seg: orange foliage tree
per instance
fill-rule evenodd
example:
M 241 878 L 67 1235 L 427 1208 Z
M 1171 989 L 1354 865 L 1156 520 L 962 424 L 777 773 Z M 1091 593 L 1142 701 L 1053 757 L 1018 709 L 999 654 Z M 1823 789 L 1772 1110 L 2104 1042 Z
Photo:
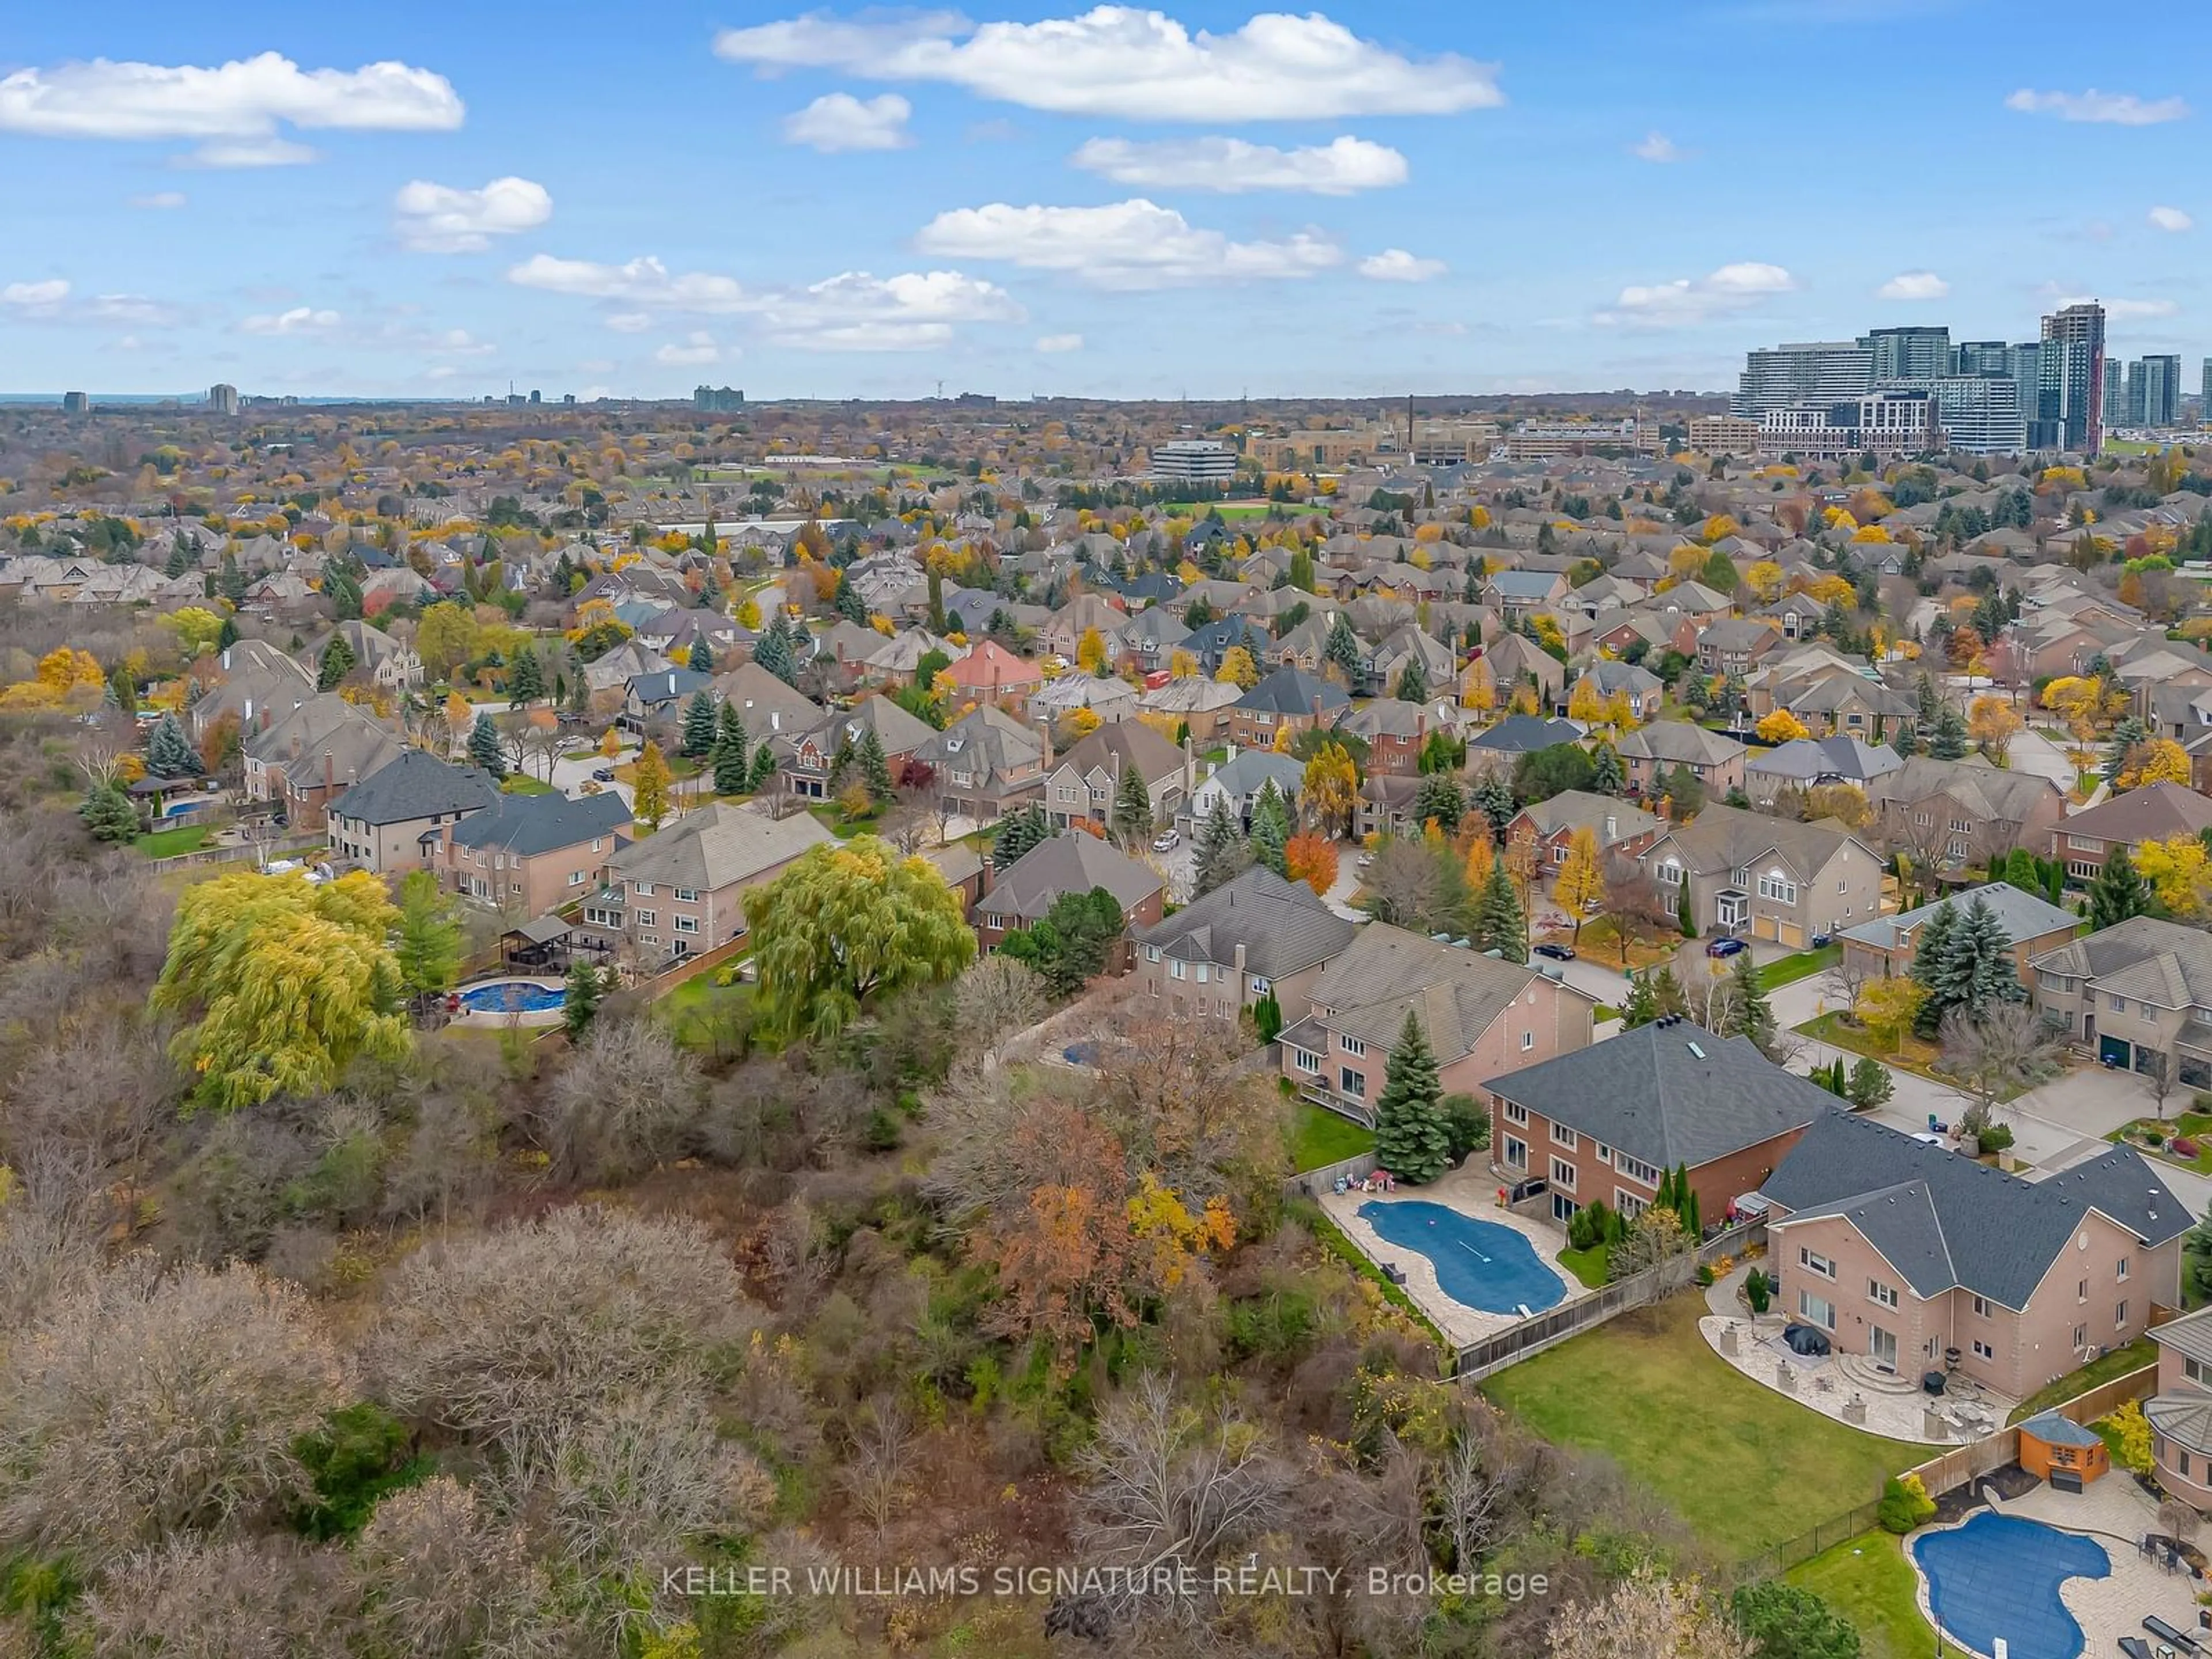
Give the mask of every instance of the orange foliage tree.
M 1339 858 L 1334 842 L 1310 830 L 1291 836 L 1285 847 L 1286 867 L 1291 879 L 1306 882 L 1317 896 L 1325 896 L 1337 878 Z

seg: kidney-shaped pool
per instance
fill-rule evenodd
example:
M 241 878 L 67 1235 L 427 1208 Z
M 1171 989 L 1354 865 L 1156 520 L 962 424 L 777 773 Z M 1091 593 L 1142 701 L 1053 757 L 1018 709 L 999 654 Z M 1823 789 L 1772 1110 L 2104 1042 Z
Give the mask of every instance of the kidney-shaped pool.
M 1517 1230 L 1424 1200 L 1370 1200 L 1357 1212 L 1386 1243 L 1420 1253 L 1431 1261 L 1443 1294 L 1469 1308 L 1492 1314 L 1539 1313 L 1557 1305 L 1566 1295 L 1565 1281 L 1538 1255 L 1528 1239 Z

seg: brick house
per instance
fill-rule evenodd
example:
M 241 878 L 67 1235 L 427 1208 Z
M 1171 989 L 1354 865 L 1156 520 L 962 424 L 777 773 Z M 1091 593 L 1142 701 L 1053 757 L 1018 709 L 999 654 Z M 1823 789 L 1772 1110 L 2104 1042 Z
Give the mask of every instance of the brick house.
M 423 750 L 410 750 L 329 801 L 328 823 L 332 850 L 337 856 L 380 875 L 403 874 L 433 863 L 444 830 L 458 820 L 496 807 L 502 794 L 496 781 L 480 769 L 452 765 Z
M 1859 978 L 1875 979 L 1910 973 L 1923 927 L 1943 904 L 1952 905 L 1956 918 L 1978 897 L 1989 905 L 2011 941 L 2015 971 L 2023 987 L 2034 984 L 2033 961 L 2074 940 L 2081 923 L 2075 915 L 2003 882 L 1960 891 L 1946 899 L 1843 930 L 1836 936 L 1847 967 Z
M 1629 802 L 1588 791 L 1565 791 L 1545 800 L 1527 805 L 1504 827 L 1507 842 L 1536 848 L 1536 868 L 1549 872 L 1565 863 L 1575 831 L 1586 827 L 1595 835 L 1601 860 L 1611 853 L 1637 858 L 1668 827 L 1667 821 Z
M 1442 712 L 1430 706 L 1380 696 L 1348 713 L 1340 722 L 1341 729 L 1365 739 L 1370 746 L 1364 769 L 1366 775 L 1407 778 L 1419 775 L 1420 755 L 1431 732 L 1445 724 Z
M 1287 728 L 1292 735 L 1334 721 L 1350 707 L 1350 699 L 1341 686 L 1293 666 L 1279 669 L 1255 684 L 1231 709 L 1230 738 L 1241 747 L 1272 748 L 1279 729 Z
M 2064 1025 L 2072 1041 L 2106 1063 L 2154 1077 L 2161 1072 L 2185 1089 L 2212 1089 L 2212 933 L 2160 919 L 2140 915 L 2067 943 L 2033 958 L 2032 1000 L 2045 1017 Z
M 938 735 L 936 730 L 886 696 L 877 695 L 863 698 L 849 709 L 834 713 L 812 731 L 769 740 L 778 757 L 778 769 L 787 789 L 808 799 L 826 799 L 832 793 L 831 780 L 838 756 L 848 744 L 856 750 L 871 732 L 877 736 L 895 781 L 902 763 Z
M 246 733 L 240 746 L 242 784 L 246 799 L 280 806 L 293 830 L 314 833 L 326 827 L 328 804 L 343 792 L 398 758 L 406 747 L 403 741 L 362 708 L 332 692 L 317 694 L 275 720 L 264 714 Z
M 1631 792 L 1648 799 L 1663 791 L 1665 776 L 1679 766 L 1686 766 L 1703 787 L 1708 799 L 1716 799 L 1745 786 L 1747 748 L 1741 741 L 1686 720 L 1659 720 L 1621 734 L 1617 744 Z
M 2145 842 L 2180 837 L 2193 838 L 2212 825 L 2212 800 L 2180 784 L 2162 782 L 2123 793 L 2057 823 L 2051 833 L 2051 855 L 2065 864 L 2069 883 L 2085 885 L 2094 879 L 2112 850 L 2124 847 L 2131 854 Z
M 949 811 L 987 824 L 1041 799 L 1048 752 L 1048 741 L 1012 715 L 992 705 L 978 706 L 921 744 L 914 754 L 933 768 Z
M 2212 1309 L 2201 1309 L 2159 1326 L 2149 1333 L 2159 1353 L 2156 1392 L 2143 1406 L 2152 1428 L 2155 1478 L 2162 1489 L 2203 1510 L 2212 1510 Z
M 1311 988 L 1323 969 L 1349 945 L 1358 924 L 1330 910 L 1304 882 L 1288 882 L 1263 866 L 1255 866 L 1135 935 L 1139 994 L 1164 1003 L 1173 1012 L 1221 1011 L 1234 1014 L 1272 993 L 1284 1009 L 1309 1007 Z
M 1769 1260 L 1778 1279 L 1777 1310 L 1827 1332 L 1841 1353 L 1859 1355 L 1906 1376 L 1954 1368 L 2001 1394 L 2020 1399 L 2148 1331 L 2154 1311 L 2180 1305 L 2180 1242 L 2196 1219 L 2137 1152 L 2120 1147 L 2032 1183 L 1875 1121 L 1838 1111 L 1817 1120 L 1760 1191 L 1768 1202 Z
M 2053 781 L 2024 771 L 1999 769 L 1978 757 L 1954 762 L 1917 755 L 1867 786 L 1868 799 L 1881 813 L 1877 831 L 1887 850 L 1906 853 L 1924 868 L 1954 869 L 2003 857 L 2016 847 L 2043 854 L 2065 815 L 2065 796 Z
M 980 947 L 986 951 L 995 948 L 1010 931 L 1030 925 L 1046 915 L 1058 898 L 1103 887 L 1121 905 L 1125 927 L 1141 929 L 1161 920 L 1165 896 L 1164 878 L 1155 870 L 1086 831 L 1068 830 L 1041 843 L 996 874 L 988 892 L 975 902 L 973 917 Z M 1127 956 L 1115 963 L 1115 971 L 1126 971 Z
M 1678 902 L 1686 889 L 1692 924 L 1699 933 L 1731 934 L 1774 941 L 1793 950 L 1804 948 L 1812 939 L 1882 914 L 1882 862 L 1867 844 L 1834 819 L 1801 823 L 1723 805 L 1707 805 L 1692 823 L 1670 830 L 1649 847 L 1640 860 L 1666 899 Z
M 1182 811 L 1188 789 L 1189 757 L 1150 726 L 1132 721 L 1102 726 L 1075 742 L 1051 764 L 1045 776 L 1043 803 L 1049 823 L 1060 830 L 1087 822 L 1103 828 L 1109 823 L 1124 770 L 1133 767 L 1145 778 L 1154 823 L 1170 822 Z
M 630 808 L 617 792 L 573 799 L 561 794 L 501 794 L 492 809 L 443 824 L 431 866 L 447 890 L 523 919 L 536 917 L 592 891 L 602 881 L 608 860 L 629 842 Z
M 689 955 L 704 954 L 738 937 L 745 928 L 742 898 L 748 889 L 771 880 L 809 849 L 836 838 L 808 812 L 775 819 L 752 805 L 717 802 L 686 815 L 608 858 L 604 884 L 585 899 L 580 933 L 586 941 L 608 950 L 628 947 L 644 965 L 655 969 Z
M 1309 1101 L 1370 1125 L 1389 1057 L 1409 1012 L 1419 1017 L 1437 1060 L 1443 1091 L 1481 1096 L 1490 1079 L 1516 1066 L 1590 1046 L 1595 999 L 1548 974 L 1380 923 L 1369 923 L 1315 981 L 1306 1010 L 1284 1007 L 1288 1026 L 1279 1037 L 1282 1072 Z
M 1704 1222 L 1719 1222 L 1735 1199 L 1757 1191 L 1814 1121 L 1841 1109 L 1836 1096 L 1769 1061 L 1747 1037 L 1720 1037 L 1681 1018 L 1646 1024 L 1594 1045 L 1492 1079 L 1489 1086 L 1492 1166 L 1503 1181 L 1542 1178 L 1550 1184 L 1553 1217 L 1562 1223 L 1595 1200 L 1632 1218 L 1653 1201 L 1662 1177 L 1684 1165 Z
M 1045 682 L 1042 672 L 1036 664 L 1018 657 L 993 640 L 985 639 L 976 643 L 968 654 L 939 672 L 939 683 L 951 688 L 950 694 L 956 704 L 965 701 L 999 708 L 1018 715 L 1023 712 L 1028 697 Z

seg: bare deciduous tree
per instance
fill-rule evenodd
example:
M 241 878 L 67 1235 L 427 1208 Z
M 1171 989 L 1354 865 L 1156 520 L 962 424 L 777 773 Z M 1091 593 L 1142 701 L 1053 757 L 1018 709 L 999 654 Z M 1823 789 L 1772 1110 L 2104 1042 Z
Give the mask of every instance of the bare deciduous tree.
M 1048 1000 L 1042 978 L 1025 963 L 994 952 L 981 957 L 963 971 L 954 985 L 954 1011 L 962 1036 L 976 1049 L 994 1047 L 1033 1025 L 1042 1017 Z
M 854 1507 L 872 1528 L 878 1548 L 892 1520 L 908 1501 L 915 1438 L 905 1408 L 897 1402 L 879 1398 L 869 1401 L 839 1480 Z
M 2056 1071 L 2067 1035 L 2027 1003 L 1995 1002 L 1977 1018 L 1960 1009 L 1946 1015 L 1939 1029 L 1942 1054 L 1940 1066 L 1969 1104 L 1960 1121 L 1963 1133 L 1977 1133 L 1991 1121 L 1997 1104 L 2020 1090 L 2044 1081 Z
M 0 1494 L 0 1545 L 69 1551 L 91 1563 L 185 1528 L 215 1532 L 253 1521 L 306 1490 L 292 1444 L 345 1398 L 346 1366 L 300 1290 L 241 1264 L 215 1273 L 194 1267 L 167 1273 L 136 1257 L 52 1305 L 42 1320 L 9 1347 L 0 1376 L 0 1464 L 12 1477 Z
M 546 1093 L 538 1130 L 557 1177 L 602 1183 L 632 1177 L 680 1154 L 687 1137 L 696 1126 L 700 1112 L 697 1066 L 659 1024 L 647 1018 L 599 1020 Z
M 92 1659 L 137 1659 L 155 1653 L 179 1659 L 340 1659 L 358 1653 L 343 1557 L 333 1552 L 310 1550 L 281 1538 L 210 1541 L 185 1534 L 123 1557 L 83 1597 L 67 1622 L 72 1650 Z
M 520 1530 L 497 1518 L 475 1490 L 442 1474 L 382 1498 L 356 1543 L 353 1556 L 368 1648 L 377 1655 L 422 1655 L 427 1659 L 467 1659 L 479 1652 L 509 1650 L 539 1627 L 551 1584 L 545 1570 L 531 1559 Z
M 1600 1599 L 1570 1605 L 1555 1615 L 1548 1629 L 1548 1659 L 1752 1659 L 1755 1649 L 1695 1582 L 1681 1583 L 1658 1577 L 1653 1570 L 1644 1567 Z

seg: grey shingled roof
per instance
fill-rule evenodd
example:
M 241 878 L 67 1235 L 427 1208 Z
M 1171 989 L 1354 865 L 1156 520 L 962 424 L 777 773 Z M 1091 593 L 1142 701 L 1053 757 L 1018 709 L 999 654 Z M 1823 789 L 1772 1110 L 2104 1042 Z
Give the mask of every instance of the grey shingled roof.
M 1960 1286 L 2017 1310 L 2022 1309 L 2089 1211 L 2096 1210 L 2153 1247 L 2187 1232 L 2195 1219 L 2138 1152 L 2119 1147 L 2033 1184 L 1875 1121 L 1838 1112 L 1816 1120 L 1760 1191 L 1790 1213 L 1780 1224 L 1829 1214 L 1844 1216 L 1923 1297 Z
M 2148 840 L 2166 840 L 2177 836 L 2193 836 L 2212 824 L 2212 800 L 2180 784 L 2160 783 L 2123 793 L 2094 807 L 2068 817 L 2061 827 L 2067 836 L 2083 839 L 2095 838 L 2131 845 Z
M 1098 886 L 1107 889 L 1127 911 L 1164 886 L 1159 873 L 1085 831 L 1067 831 L 1037 845 L 999 875 L 992 890 L 976 906 L 978 914 L 1024 923 L 1046 915 L 1057 898 L 1069 893 L 1084 894 Z
M 500 848 L 516 855 L 532 856 L 609 835 L 631 822 L 631 809 L 617 792 L 607 791 L 597 795 L 573 799 L 561 794 L 501 794 L 493 808 L 465 819 L 454 830 L 453 839 L 458 847 Z
M 2212 1364 L 2212 1306 L 2186 1314 L 2155 1328 L 2151 1334 L 2161 1347 L 2170 1346 L 2204 1364 Z
M 1887 951 L 1911 945 L 1919 928 L 1946 904 L 1954 906 L 1954 918 L 1962 916 L 1977 899 L 1984 902 L 2009 939 L 2016 943 L 2078 925 L 2079 917 L 2008 883 L 1990 883 L 1899 914 L 1876 919 L 1842 931 L 1839 936 Z
M 1837 1110 L 1837 1097 L 1768 1061 L 1747 1038 L 1723 1038 L 1688 1022 L 1647 1024 L 1575 1052 L 1492 1079 L 1487 1087 L 1495 1094 L 1662 1169 L 1685 1164 L 1693 1168 L 1807 1125 Z
M 2212 1006 L 2212 933 L 2153 917 L 2137 916 L 2071 942 L 2032 960 L 2035 971 L 2093 980 L 2099 990 L 2149 1001 L 2166 1008 Z
M 1327 1008 L 1326 1025 L 1385 1049 L 1395 1045 L 1408 1011 L 1418 1015 L 1440 1064 L 1449 1065 L 1472 1051 L 1481 1036 L 1538 976 L 1533 969 L 1377 922 L 1364 926 L 1346 949 L 1316 981 L 1310 999 L 1316 1010 Z
M 776 820 L 750 806 L 718 802 L 688 814 L 651 836 L 622 849 L 609 860 L 610 870 L 623 879 L 711 890 L 754 878 L 836 837 L 817 820 L 806 812 Z
M 1347 707 L 1350 700 L 1342 687 L 1293 666 L 1276 670 L 1254 685 L 1236 706 L 1253 710 L 1290 715 L 1312 715 L 1316 708 L 1325 713 Z
M 451 813 L 478 811 L 496 805 L 501 798 L 498 786 L 489 775 L 477 769 L 453 766 L 424 750 L 409 750 L 368 777 L 337 797 L 328 808 L 331 815 L 377 825 L 402 823 Z
M 1624 757 L 1665 763 L 1717 765 L 1746 752 L 1746 745 L 1735 739 L 1683 720 L 1660 720 L 1622 735 L 1616 747 Z
M 1266 867 L 1255 867 L 1137 935 L 1138 944 L 1185 960 L 1233 964 L 1237 945 L 1245 947 L 1244 971 L 1271 979 L 1281 978 L 1327 961 L 1343 951 L 1357 931 L 1356 923 L 1331 911 L 1304 882 L 1289 882 Z

